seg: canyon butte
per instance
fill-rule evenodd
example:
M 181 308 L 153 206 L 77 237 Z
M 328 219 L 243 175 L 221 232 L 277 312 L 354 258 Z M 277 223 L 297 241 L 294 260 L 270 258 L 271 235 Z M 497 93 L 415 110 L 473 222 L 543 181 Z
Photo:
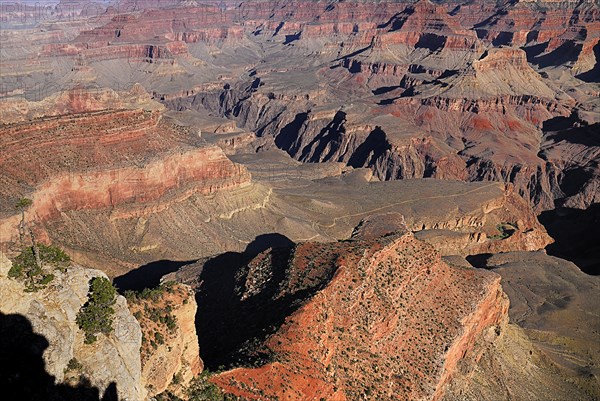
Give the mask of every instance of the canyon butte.
M 64 0 L 0 2 L 0 384 L 10 400 L 436 400 L 600 400 L 600 135 L 600 5 L 594 0 L 403 1 L 383 0 Z

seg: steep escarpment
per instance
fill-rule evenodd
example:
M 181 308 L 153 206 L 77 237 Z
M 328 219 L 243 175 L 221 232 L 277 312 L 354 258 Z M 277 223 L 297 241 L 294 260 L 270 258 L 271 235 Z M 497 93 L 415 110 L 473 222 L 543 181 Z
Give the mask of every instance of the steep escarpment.
M 181 396 L 192 379 L 202 371 L 203 367 L 198 346 L 198 340 L 194 324 L 197 307 L 193 294 L 187 286 L 168 283 L 154 289 L 139 293 L 126 293 L 130 309 L 140 324 L 142 335 L 141 355 L 142 373 L 150 397 L 168 390 Z
M 257 348 L 267 354 L 267 363 L 258 368 L 239 368 L 218 375 L 212 380 L 227 392 L 250 399 L 305 399 L 315 397 L 342 400 L 359 399 L 364 396 L 391 400 L 400 395 L 409 398 L 440 399 L 460 360 L 472 352 L 475 341 L 487 330 L 494 327 L 501 331 L 506 322 L 508 303 L 496 276 L 485 272 L 451 267 L 443 263 L 433 248 L 407 234 L 399 234 L 376 240 L 360 240 L 329 245 L 303 244 L 293 248 L 288 262 L 262 255 L 249 265 L 239 289 L 242 302 L 251 303 L 266 297 L 296 304 L 295 311 L 283 320 L 282 325 Z
M 128 308 L 125 298 L 118 296 L 113 306 L 114 312 L 113 331 L 108 335 L 100 334 L 92 345 L 84 343 L 85 336 L 76 323 L 76 316 L 81 307 L 88 301 L 89 280 L 94 277 L 105 277 L 104 273 L 77 266 L 69 266 L 66 271 L 54 270 L 53 275 L 54 279 L 42 289 L 36 292 L 27 292 L 24 285 L 16 280 L 8 277 L 12 264 L 4 255 L 0 254 L 1 271 L 0 280 L 0 309 L 3 315 L 20 315 L 29 322 L 34 332 L 45 339 L 43 361 L 37 361 L 53 379 L 50 384 L 60 383 L 73 376 L 77 378 L 81 375 L 88 379 L 91 385 L 98 388 L 101 394 L 117 383 L 116 394 L 120 399 L 143 400 L 147 394 L 143 377 L 140 356 L 142 333 L 139 325 Z M 34 371 L 38 365 L 25 367 L 25 371 L 19 373 L 18 366 L 14 365 L 15 372 L 26 377 L 34 377 L 41 372 Z M 2 329 L 9 338 L 11 327 L 7 326 L 3 316 Z M 39 388 L 40 394 L 46 394 L 47 389 Z M 42 386 L 46 383 L 36 383 L 35 386 Z M 16 325 L 13 330 L 20 329 Z
M 29 107 L 17 113 L 13 103 L 5 103 L 7 116 L 12 116 L 14 122 L 7 121 L 2 127 L 1 143 L 6 151 L 0 161 L 2 166 L 0 200 L 3 215 L 0 223 L 3 243 L 14 242 L 19 218 L 14 206 L 19 198 L 32 198 L 32 204 L 28 210 L 28 220 L 34 221 L 42 237 L 47 237 L 44 225 L 61 221 L 67 212 L 121 209 L 118 216 L 140 217 L 163 210 L 175 203 L 184 201 L 194 194 L 209 195 L 220 191 L 247 185 L 251 177 L 245 168 L 230 161 L 219 147 L 207 143 L 191 128 L 182 126 L 163 116 L 159 105 L 147 99 L 148 108 L 144 106 L 144 97 L 135 95 L 130 102 L 114 92 L 88 93 L 84 91 L 75 91 L 45 102 L 54 106 L 47 111 L 48 116 L 36 116 L 43 107 L 38 103 L 24 103 Z
M 542 252 L 522 253 L 518 252 L 501 254 L 473 260 L 474 265 L 491 269 L 502 277 L 503 286 L 510 300 L 509 318 L 514 326 L 507 330 L 494 342 L 484 341 L 479 345 L 484 351 L 475 371 L 457 378 L 451 386 L 447 400 L 505 399 L 504 393 L 510 392 L 515 398 L 540 398 L 592 400 L 598 398 L 598 345 L 597 341 L 600 319 L 590 313 L 599 285 L 597 277 L 586 275 L 570 262 L 549 256 Z

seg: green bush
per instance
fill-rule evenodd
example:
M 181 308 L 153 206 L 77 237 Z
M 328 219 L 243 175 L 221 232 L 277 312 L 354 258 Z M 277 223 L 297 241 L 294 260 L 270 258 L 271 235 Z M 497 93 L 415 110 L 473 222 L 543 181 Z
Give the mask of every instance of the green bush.
M 11 278 L 20 278 L 23 273 L 23 266 L 18 264 L 13 264 L 8 273 L 8 277 Z
M 81 371 L 79 370 L 83 369 L 83 365 L 75 358 L 71 358 L 73 359 L 70 359 L 64 371 L 66 373 L 69 371 Z
M 78 325 L 85 333 L 85 343 L 90 344 L 96 341 L 96 335 L 100 333 L 106 335 L 111 333 L 113 329 L 114 312 L 113 306 L 116 301 L 116 289 L 108 279 L 103 277 L 95 277 L 90 280 L 89 286 L 88 301 L 82 307 L 77 315 L 76 321 Z
M 61 267 L 66 263 L 70 262 L 70 258 L 64 251 L 57 247 L 49 246 L 40 243 L 38 246 L 42 263 L 52 264 L 55 267 Z M 27 247 L 15 258 L 14 263 L 15 265 L 19 265 L 28 270 L 37 267 L 33 247 Z
M 39 290 L 52 281 L 56 276 L 44 273 L 44 268 L 50 267 L 59 268 L 64 267 L 70 263 L 70 257 L 63 251 L 56 247 L 39 244 L 38 247 L 40 254 L 40 258 L 42 262 L 42 266 L 37 265 L 34 252 L 33 247 L 27 247 L 13 260 L 13 264 L 8 274 L 10 278 L 22 280 L 26 286 L 26 291 L 30 292 Z
M 50 283 L 50 282 L 54 280 L 55 276 L 52 274 L 46 274 L 39 283 L 41 285 L 46 285 Z
M 166 316 L 166 323 L 167 327 L 170 332 L 174 332 L 177 326 L 177 321 L 175 316 L 170 314 Z
M 503 222 L 496 226 L 496 228 L 499 232 L 499 234 L 491 236 L 490 235 L 490 239 L 495 240 L 503 240 L 508 238 L 512 236 L 518 229 L 517 223 Z
M 15 208 L 19 210 L 24 210 L 31 206 L 33 203 L 34 202 L 30 199 L 26 198 L 22 198 L 18 200 L 19 201 L 15 204 Z
M 200 375 L 193 379 L 188 388 L 187 393 L 190 401 L 225 401 L 225 397 L 221 389 L 217 386 L 209 381 L 209 380 L 212 375 L 208 370 L 204 370 Z

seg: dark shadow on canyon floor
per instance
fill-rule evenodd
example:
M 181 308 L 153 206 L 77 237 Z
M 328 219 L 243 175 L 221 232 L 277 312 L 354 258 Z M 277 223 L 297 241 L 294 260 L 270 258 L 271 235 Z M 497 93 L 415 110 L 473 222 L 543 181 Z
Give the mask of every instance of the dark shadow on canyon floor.
M 565 117 L 561 116 L 550 119 L 544 122 L 542 129 L 545 139 L 551 139 L 553 143 L 566 142 L 592 147 L 596 147 L 600 146 L 600 138 L 597 134 L 600 128 L 600 123 L 589 124 L 588 122 L 581 120 L 574 111 L 570 116 Z
M 117 387 L 115 382 L 110 384 L 101 399 L 99 389 L 91 385 L 89 380 L 82 377 L 77 385 L 55 384 L 55 378 L 46 371 L 42 355 L 49 345 L 48 341 L 45 337 L 34 332 L 31 324 L 26 317 L 18 314 L 7 315 L 0 312 L 0 387 L 3 400 L 18 401 L 109 401 L 118 401 Z
M 585 210 L 562 208 L 544 212 L 538 218 L 555 242 L 546 248 L 548 254 L 573 262 L 584 272 L 591 275 L 600 275 L 600 269 L 600 217 L 600 204 L 595 204 Z
M 267 234 L 259 236 L 249 244 L 244 252 L 228 252 L 215 257 L 205 262 L 200 275 L 201 286 L 196 295 L 198 310 L 196 317 L 196 323 L 201 355 L 206 367 L 212 370 L 240 365 L 261 365 L 268 359 L 268 355 L 258 349 L 258 343 L 282 324 L 289 308 L 281 302 L 275 303 L 270 301 L 271 290 L 242 301 L 239 284 L 244 282 L 247 271 L 243 268 L 255 257 L 269 248 L 275 268 L 269 287 L 274 288 L 282 279 L 294 243 L 285 236 L 278 234 Z
M 114 283 L 121 293 L 128 290 L 135 291 L 141 291 L 147 288 L 154 288 L 158 286 L 162 277 L 167 274 L 172 273 L 184 266 L 197 262 L 197 260 L 187 261 L 182 261 L 160 260 L 162 261 L 151 262 L 114 279 Z
M 488 268 L 488 263 L 489 259 L 494 255 L 490 253 L 483 253 L 485 254 L 470 255 L 465 257 L 466 260 L 473 266 L 477 268 Z

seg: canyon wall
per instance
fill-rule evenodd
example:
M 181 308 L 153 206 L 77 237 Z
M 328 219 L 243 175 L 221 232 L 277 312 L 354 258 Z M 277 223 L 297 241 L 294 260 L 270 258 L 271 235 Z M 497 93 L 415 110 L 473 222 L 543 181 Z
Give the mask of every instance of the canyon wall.
M 143 335 L 141 350 L 142 376 L 148 389 L 148 396 L 152 397 L 167 390 L 180 396 L 185 396 L 185 390 L 189 385 L 191 380 L 199 374 L 203 369 L 195 326 L 197 307 L 193 292 L 189 287 L 170 283 L 155 289 L 151 295 L 145 298 L 143 294 L 131 295 L 129 301 L 129 308 L 140 324 Z
M 219 147 L 205 144 L 196 133 L 164 119 L 160 111 L 151 109 L 155 104 L 145 110 L 140 102 L 134 109 L 123 109 L 124 100 L 113 92 L 115 103 L 103 96 L 96 102 L 87 94 L 83 97 L 77 92 L 67 107 L 72 114 L 51 115 L 55 109 L 47 111 L 50 116 L 34 117 L 31 112 L 41 107 L 38 103 L 28 104 L 28 113 L 13 115 L 14 122 L 4 125 L 0 141 L 6 151 L 1 159 L 3 188 L 0 192 L 0 201 L 2 205 L 1 242 L 15 240 L 15 228 L 20 218 L 13 206 L 21 196 L 31 198 L 33 202 L 27 211 L 28 219 L 40 226 L 46 222 L 60 219 L 65 212 L 83 210 L 112 209 L 118 206 L 129 206 L 123 213 L 133 216 L 143 216 L 163 210 L 174 202 L 181 202 L 195 194 L 212 194 L 218 191 L 249 184 L 250 175 L 245 168 L 230 161 Z M 64 106 L 62 94 L 56 100 L 57 107 Z M 23 115 L 29 115 L 30 121 L 19 122 Z M 116 109 L 107 108 L 107 103 Z
M 7 56 L 3 61 L 1 97 L 41 100 L 67 89 L 111 87 L 119 91 L 142 84 L 153 97 L 175 110 L 198 110 L 233 119 L 244 130 L 258 135 L 254 149 L 280 148 L 302 162 L 338 161 L 353 167 L 369 167 L 378 178 L 388 180 L 429 177 L 475 181 L 501 181 L 514 183 L 519 193 L 531 202 L 537 212 L 562 206 L 587 208 L 594 202 L 599 173 L 594 158 L 599 149 L 595 140 L 588 146 L 593 152 L 572 152 L 580 140 L 568 133 L 573 130 L 598 128 L 597 60 L 600 16 L 595 1 L 490 3 L 434 2 L 423 0 L 414 2 L 341 2 L 269 1 L 237 3 L 119 2 L 100 13 L 99 4 L 86 12 L 75 7 L 53 9 L 51 18 L 27 22 L 34 7 L 2 10 L 10 28 L 2 31 Z M 574 176 L 581 181 L 582 194 L 573 194 L 569 185 Z M 24 41 L 17 28 L 27 28 L 28 41 Z M 552 158 L 542 149 L 547 143 L 553 147 Z M 44 29 L 44 24 L 57 27 L 56 31 Z
M 215 376 L 213 381 L 229 393 L 249 399 L 306 399 L 322 397 L 333 400 L 359 399 L 366 396 L 381 399 L 412 398 L 437 400 L 442 398 L 447 385 L 455 373 L 457 364 L 474 350 L 474 342 L 489 330 L 502 331 L 507 323 L 508 301 L 500 286 L 500 278 L 493 273 L 452 267 L 444 263 L 432 247 L 414 238 L 413 234 L 398 234 L 375 240 L 355 239 L 349 242 L 334 244 L 301 244 L 292 249 L 289 261 L 281 260 L 273 253 L 261 255 L 251 263 L 242 275 L 246 280 L 238 283 L 242 302 L 252 303 L 267 298 L 295 304 L 300 303 L 258 350 L 267 354 L 267 364 L 257 368 L 238 368 Z M 278 270 L 286 265 L 284 273 Z

